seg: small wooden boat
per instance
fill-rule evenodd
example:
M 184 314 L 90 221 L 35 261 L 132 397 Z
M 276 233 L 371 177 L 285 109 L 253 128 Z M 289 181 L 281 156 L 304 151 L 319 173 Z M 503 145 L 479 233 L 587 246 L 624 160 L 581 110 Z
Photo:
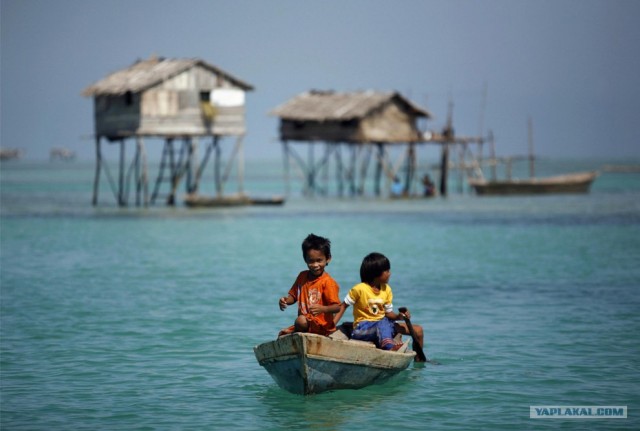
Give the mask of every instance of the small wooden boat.
M 250 197 L 251 206 L 252 205 L 283 205 L 286 199 L 282 196 L 272 196 L 270 197 Z
M 243 206 L 251 204 L 249 197 L 244 195 L 232 195 L 216 197 L 212 197 L 193 194 L 189 194 L 185 196 L 184 203 L 189 207 L 224 207 Z
M 185 196 L 184 202 L 187 207 L 200 207 L 204 208 L 209 207 L 229 207 L 255 205 L 283 205 L 286 198 L 278 196 L 261 198 L 252 197 L 240 194 L 217 197 L 212 197 L 193 194 L 189 194 Z
M 523 179 L 505 180 L 495 180 L 489 181 L 485 179 L 469 178 L 468 182 L 478 195 L 514 195 L 537 194 L 572 193 L 588 193 L 592 183 L 599 174 L 596 172 L 582 172 L 577 173 L 547 177 Z
M 583 172 L 545 177 L 535 177 L 535 161 L 533 139 L 533 127 L 531 117 L 528 121 L 529 161 L 529 179 L 510 179 L 512 157 L 506 159 L 507 163 L 508 179 L 504 180 L 486 180 L 478 165 L 479 176 L 467 179 L 468 183 L 475 191 L 477 195 L 525 195 L 571 193 L 588 193 L 592 183 L 598 175 L 598 171 Z M 493 155 L 493 162 L 495 167 L 496 159 Z
M 293 333 L 254 347 L 254 352 L 260 365 L 264 367 L 280 387 L 295 394 L 314 394 L 337 389 L 358 389 L 373 384 L 383 383 L 408 367 L 415 355 L 414 351 L 392 352 L 379 349 L 372 343 L 346 339 L 337 339 L 309 333 Z

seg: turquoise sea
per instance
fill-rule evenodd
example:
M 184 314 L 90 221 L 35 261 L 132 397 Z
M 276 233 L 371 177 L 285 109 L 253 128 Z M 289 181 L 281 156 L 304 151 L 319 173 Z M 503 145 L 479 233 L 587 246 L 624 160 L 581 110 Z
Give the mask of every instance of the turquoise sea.
M 640 173 L 603 172 L 587 195 L 492 198 L 456 193 L 454 180 L 449 197 L 426 200 L 388 200 L 371 198 L 301 197 L 299 183 L 284 206 L 194 210 L 184 207 L 118 208 L 106 183 L 101 184 L 100 207 L 91 206 L 93 163 L 35 163 L 22 160 L 2 163 L 0 214 L 0 427 L 4 430 L 337 430 L 393 429 L 415 430 L 640 429 Z M 302 397 L 282 391 L 255 359 L 252 348 L 294 321 L 294 308 L 281 312 L 277 302 L 304 267 L 299 243 L 312 232 L 332 239 L 333 259 L 327 270 L 341 284 L 341 297 L 357 282 L 361 259 L 374 250 L 390 257 L 395 306 L 409 306 L 414 322 L 425 327 L 427 356 L 441 365 L 414 365 L 396 379 L 380 386 Z M 628 419 L 530 419 L 530 406 L 628 406 Z M 281 163 L 247 162 L 245 188 L 252 195 L 282 194 L 284 190 Z M 599 168 L 612 161 L 541 161 L 538 174 Z

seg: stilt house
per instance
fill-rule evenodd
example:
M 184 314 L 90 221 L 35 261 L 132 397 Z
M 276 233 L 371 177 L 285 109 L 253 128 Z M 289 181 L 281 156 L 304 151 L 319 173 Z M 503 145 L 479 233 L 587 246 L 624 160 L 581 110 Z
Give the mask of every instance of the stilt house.
M 343 181 L 349 181 L 352 194 L 362 194 L 366 173 L 372 150 L 376 150 L 377 167 L 375 173 L 375 194 L 380 195 L 380 179 L 383 171 L 390 180 L 396 176 L 396 170 L 388 159 L 386 145 L 406 145 L 407 177 L 406 182 L 407 192 L 415 170 L 415 144 L 423 142 L 424 138 L 419 126 L 419 120 L 431 118 L 431 114 L 396 92 L 367 91 L 344 93 L 329 91 L 310 91 L 299 95 L 272 110 L 270 114 L 280 118 L 280 139 L 283 145 L 287 173 L 290 158 L 296 159 L 305 176 L 305 193 L 312 193 L 318 191 L 324 194 L 327 190 L 319 185 L 316 177 L 320 170 L 326 168 L 332 155 L 335 154 L 339 194 L 343 193 Z M 324 157 L 316 162 L 311 148 L 306 162 L 289 146 L 289 141 L 305 141 L 311 145 L 322 141 L 326 144 Z M 344 146 L 350 153 L 351 162 L 343 163 L 341 152 Z M 360 165 L 360 185 L 357 184 L 357 169 L 356 165 Z
M 430 118 L 429 112 L 415 105 L 396 92 L 380 92 L 370 91 L 347 93 L 341 93 L 330 91 L 311 91 L 299 95 L 273 110 L 270 114 L 280 117 L 280 136 L 282 141 L 317 141 L 359 143 L 399 143 L 416 142 L 424 140 L 417 124 L 419 118 Z
M 169 170 L 170 191 L 167 201 L 174 204 L 177 184 L 183 176 L 187 176 L 187 193 L 197 192 L 200 176 L 211 152 L 215 149 L 216 189 L 218 194 L 222 194 L 222 185 L 225 179 L 220 172 L 220 138 L 227 136 L 236 136 L 236 146 L 232 154 L 241 156 L 241 142 L 246 130 L 245 119 L 245 93 L 254 89 L 251 85 L 213 65 L 199 59 L 170 59 L 158 57 L 138 61 L 129 67 L 115 72 L 86 88 L 82 94 L 94 100 L 95 129 L 97 160 L 96 178 L 93 201 L 96 205 L 101 169 L 104 163 L 100 147 L 101 138 L 121 142 L 120 179 L 116 194 L 119 205 L 127 205 L 129 174 L 125 180 L 124 142 L 128 138 L 137 138 L 136 169 L 137 203 L 140 199 L 140 190 L 145 189 L 144 203 L 148 204 L 146 166 L 143 137 L 158 137 L 166 140 L 159 174 L 151 201 L 155 200 L 162 182 L 165 169 Z M 196 151 L 199 137 L 212 137 L 207 147 L 205 157 L 198 165 Z M 173 142 L 176 138 L 184 141 L 179 159 L 174 152 Z

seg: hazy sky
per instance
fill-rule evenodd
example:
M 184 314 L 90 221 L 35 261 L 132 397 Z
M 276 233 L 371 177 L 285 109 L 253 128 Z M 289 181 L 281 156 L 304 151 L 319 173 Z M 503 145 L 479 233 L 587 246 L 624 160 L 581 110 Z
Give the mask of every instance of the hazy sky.
M 445 122 L 449 97 L 454 101 L 454 124 L 457 134 L 476 135 L 482 130 L 494 130 L 499 155 L 524 154 L 527 150 L 527 117 L 533 120 L 536 152 L 543 157 L 640 157 L 637 129 L 640 117 L 640 0 L 493 0 L 487 1 L 361 0 L 1 0 L 1 147 L 24 149 L 26 158 L 47 159 L 50 148 L 58 146 L 74 149 L 82 159 L 94 158 L 92 100 L 79 95 L 86 86 L 149 55 L 179 58 L 202 58 L 256 87 L 247 97 L 248 134 L 245 140 L 247 158 L 280 157 L 277 120 L 266 113 L 298 93 L 313 89 L 348 91 L 371 89 L 385 91 L 396 90 L 435 114 L 428 127 L 439 130 Z

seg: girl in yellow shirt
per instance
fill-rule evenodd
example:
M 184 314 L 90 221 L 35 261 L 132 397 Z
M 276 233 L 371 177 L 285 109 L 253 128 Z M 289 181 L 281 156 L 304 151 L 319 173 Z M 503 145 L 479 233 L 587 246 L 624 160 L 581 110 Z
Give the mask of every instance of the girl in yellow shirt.
M 380 348 L 386 350 L 399 350 L 403 344 L 396 344 L 393 339 L 396 333 L 407 333 L 403 325 L 396 325 L 395 320 L 404 320 L 404 315 L 393 311 L 393 297 L 392 290 L 388 283 L 391 274 L 390 269 L 390 263 L 387 257 L 379 253 L 374 252 L 366 256 L 363 260 L 360 270 L 361 283 L 357 284 L 349 291 L 341 305 L 341 309 L 336 315 L 334 319 L 337 323 L 348 306 L 353 305 L 353 311 L 354 323 L 351 338 L 366 341 L 372 341 Z M 410 318 L 409 310 L 404 314 Z

